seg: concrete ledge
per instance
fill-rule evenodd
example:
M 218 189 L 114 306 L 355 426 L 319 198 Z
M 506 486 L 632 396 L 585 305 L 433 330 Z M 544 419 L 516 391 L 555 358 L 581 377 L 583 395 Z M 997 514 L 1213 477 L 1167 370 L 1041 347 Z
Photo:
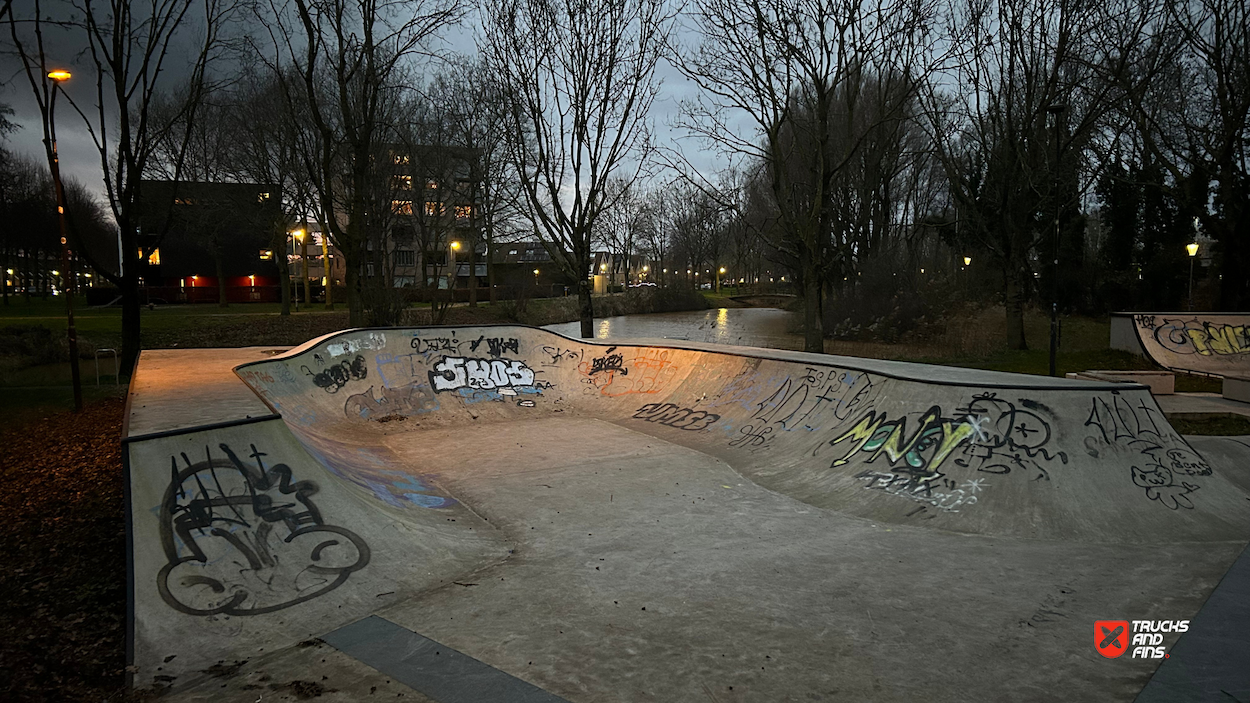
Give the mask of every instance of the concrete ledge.
M 1222 396 L 1226 399 L 1237 401 L 1245 403 L 1250 403 L 1250 378 L 1226 376 L 1223 380 L 1222 391 Z
M 1082 372 L 1065 374 L 1070 379 L 1139 384 L 1148 386 L 1153 395 L 1171 395 L 1175 393 L 1175 376 L 1172 372 L 1164 371 L 1130 371 L 1108 370 L 1090 370 Z

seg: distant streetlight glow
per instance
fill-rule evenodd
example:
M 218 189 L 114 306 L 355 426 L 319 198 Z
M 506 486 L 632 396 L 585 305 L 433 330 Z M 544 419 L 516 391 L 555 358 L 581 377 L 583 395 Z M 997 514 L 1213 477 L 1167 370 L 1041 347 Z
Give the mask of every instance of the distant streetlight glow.
M 965 256 L 963 257 L 964 265 L 966 266 L 970 265 L 972 260 L 970 256 Z
M 1197 242 L 1193 242 L 1186 245 L 1187 252 L 1190 257 L 1195 257 L 1199 250 L 1199 245 Z
M 71 78 L 72 74 L 68 71 L 62 69 L 58 69 L 47 73 L 48 77 L 53 80 L 59 82 L 67 80 Z

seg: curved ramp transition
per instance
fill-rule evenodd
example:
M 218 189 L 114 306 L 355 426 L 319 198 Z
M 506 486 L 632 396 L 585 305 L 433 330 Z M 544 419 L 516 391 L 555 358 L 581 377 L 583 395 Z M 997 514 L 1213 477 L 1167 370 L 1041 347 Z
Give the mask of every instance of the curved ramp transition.
M 1176 313 L 1132 314 L 1133 325 L 1142 349 L 1146 355 L 1161 366 L 1170 370 L 1203 374 L 1222 377 L 1250 378 L 1250 314 Z
M 274 414 L 128 439 L 134 610 L 134 662 L 141 674 L 189 678 L 224 661 L 262 656 L 410 599 L 471 598 L 488 592 L 475 575 L 556 553 L 578 560 L 578 550 L 538 531 L 578 514 L 567 502 L 562 513 L 540 468 L 575 466 L 598 505 L 585 519 L 618 511 L 640 516 L 638 526 L 612 528 L 631 535 L 681 522 L 681 539 L 701 539 L 749 527 L 754 513 L 727 496 L 722 511 L 699 518 L 703 495 L 684 494 L 704 476 L 713 490 L 747 491 L 772 519 L 826 520 L 771 550 L 780 555 L 809 539 L 818 552 L 825 533 L 886 529 L 957 551 L 977 534 L 1031 556 L 1013 580 L 1073 549 L 1074 563 L 1116 555 L 1200 553 L 1193 543 L 1212 543 L 1214 558 L 1183 578 L 1209 579 L 1250 531 L 1250 500 L 1170 426 L 1145 387 L 735 347 L 639 340 L 614 344 L 577 340 L 523 326 L 346 330 L 234 370 Z M 934 579 L 963 579 L 926 558 L 914 562 Z M 968 561 L 970 570 L 997 568 L 984 560 L 1012 559 L 992 549 Z M 629 503 L 631 493 L 669 484 L 646 503 Z M 901 560 L 864 554 L 864 571 Z M 596 687 L 582 679 L 564 694 Z M 529 472 L 540 478 L 510 484 Z M 490 610 L 501 624 L 511 615 Z

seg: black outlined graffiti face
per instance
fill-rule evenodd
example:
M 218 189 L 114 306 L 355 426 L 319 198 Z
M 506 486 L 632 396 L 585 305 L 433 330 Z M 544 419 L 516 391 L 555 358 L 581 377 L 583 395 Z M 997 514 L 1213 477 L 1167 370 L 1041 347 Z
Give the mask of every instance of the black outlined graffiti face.
M 236 455 L 226 443 L 217 445 L 226 458 L 215 458 L 206 446 L 205 461 L 192 464 L 186 454 L 180 455 L 185 468 L 178 470 L 178 458 L 171 457 L 171 480 L 160 509 L 162 547 L 168 563 L 159 571 L 157 587 L 163 600 L 173 609 L 192 615 L 252 615 L 273 612 L 321 596 L 344 583 L 351 573 L 366 566 L 371 554 L 365 542 L 351 531 L 325 523 L 312 498 L 319 490 L 312 481 L 294 481 L 289 467 L 281 463 L 266 468 L 263 454 L 253 445 L 247 462 Z

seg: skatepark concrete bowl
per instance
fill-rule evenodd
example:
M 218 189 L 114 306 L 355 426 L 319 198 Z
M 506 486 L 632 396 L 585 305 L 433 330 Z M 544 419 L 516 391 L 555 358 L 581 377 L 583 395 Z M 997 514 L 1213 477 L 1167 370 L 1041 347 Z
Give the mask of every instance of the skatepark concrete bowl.
M 176 700 L 243 700 L 308 683 L 323 700 L 357 700 L 373 693 L 435 701 L 1132 700 L 1160 661 L 1102 657 L 1090 642 L 1094 620 L 1189 619 L 1196 613 L 1250 536 L 1246 445 L 1225 439 L 1186 440 L 1173 430 L 1145 387 L 665 340 L 598 343 L 522 326 L 347 330 L 289 349 L 145 351 L 134 378 L 126 432 L 134 684 L 164 686 Z

